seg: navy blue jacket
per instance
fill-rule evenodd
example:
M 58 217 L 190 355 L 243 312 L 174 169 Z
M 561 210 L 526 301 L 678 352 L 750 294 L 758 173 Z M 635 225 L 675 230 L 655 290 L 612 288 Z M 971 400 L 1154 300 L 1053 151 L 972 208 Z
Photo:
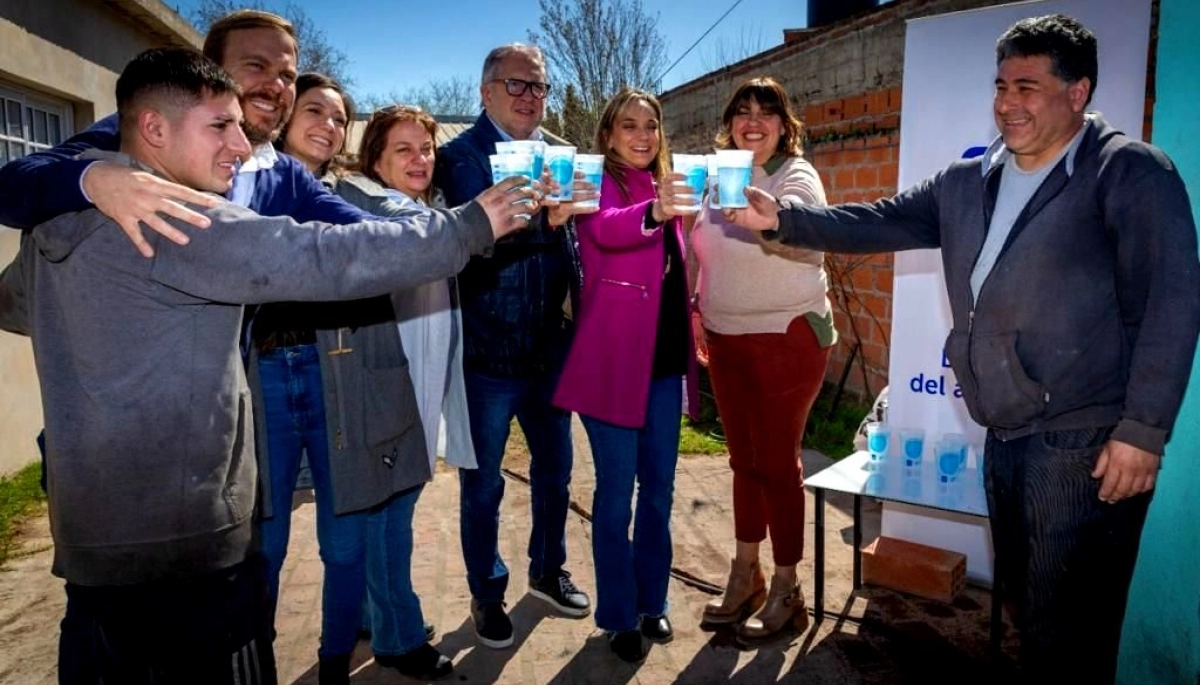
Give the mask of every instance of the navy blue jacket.
M 113 114 L 98 121 L 86 130 L 52 149 L 25 156 L 0 168 L 0 224 L 20 229 L 29 229 L 64 213 L 82 211 L 92 208 L 80 188 L 80 178 L 91 160 L 76 160 L 76 156 L 88 149 L 116 151 L 120 148 L 117 115 Z M 314 178 L 300 162 L 281 152 L 275 166 L 257 172 L 255 190 L 249 208 L 264 216 L 288 216 L 299 222 L 319 221 L 340 225 L 360 222 L 371 216 L 332 193 Z
M 549 227 L 542 213 L 535 227 L 514 233 L 498 241 L 491 256 L 472 258 L 458 279 L 464 328 L 464 368 L 497 376 L 522 377 L 557 372 L 565 355 L 569 323 L 562 312 L 574 277 L 570 232 Z M 485 113 L 481 115 L 473 126 L 438 150 L 434 184 L 442 190 L 450 207 L 470 200 L 493 184 L 488 156 L 495 153 L 495 143 L 504 139 Z

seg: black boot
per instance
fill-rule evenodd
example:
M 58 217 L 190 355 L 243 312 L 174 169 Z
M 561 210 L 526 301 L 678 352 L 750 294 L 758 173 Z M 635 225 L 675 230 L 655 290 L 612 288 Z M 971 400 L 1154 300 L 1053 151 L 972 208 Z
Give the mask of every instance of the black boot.
M 403 654 L 397 655 L 376 654 L 375 659 L 378 665 L 395 669 L 400 673 L 413 679 L 426 681 L 439 679 L 450 675 L 453 671 L 453 663 L 427 642 L 419 647 Z
M 349 685 L 349 679 L 351 654 L 320 658 L 318 681 L 319 685 Z

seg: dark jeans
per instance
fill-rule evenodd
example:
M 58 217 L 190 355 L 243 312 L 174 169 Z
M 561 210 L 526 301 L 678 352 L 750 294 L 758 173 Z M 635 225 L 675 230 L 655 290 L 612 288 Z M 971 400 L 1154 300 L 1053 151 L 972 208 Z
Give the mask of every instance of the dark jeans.
M 550 405 L 557 377 L 548 375 L 528 378 L 497 377 L 468 371 L 465 376 L 470 425 L 478 469 L 459 469 L 461 490 L 460 531 L 469 589 L 474 600 L 480 603 L 503 602 L 508 580 L 508 570 L 498 550 L 499 510 L 505 487 L 501 467 L 512 419 L 516 416 L 529 447 L 532 509 L 532 527 L 528 548 L 530 578 L 536 578 L 559 571 L 566 559 L 565 523 L 569 502 L 569 487 L 573 458 L 570 430 L 570 414 Z
M 1097 499 L 1101 481 L 1090 476 L 1112 429 L 1108 428 L 1046 432 L 1004 442 L 989 432 L 986 445 L 985 473 L 997 577 L 1004 596 L 1016 605 L 1021 639 L 1022 682 L 1037 683 L 1056 681 L 1099 684 L 1114 683 L 1121 631 L 1129 588 L 1151 495 L 1146 493 L 1110 505 Z
M 126 586 L 82 586 L 68 583 L 66 614 L 62 622 L 58 666 L 59 682 L 64 685 L 272 685 L 276 682 L 264 559 L 256 554 L 236 566 L 192 578 L 165 580 Z
M 664 616 L 667 611 L 667 595 L 673 554 L 670 522 L 681 425 L 683 386 L 681 376 L 652 379 L 647 404 L 646 423 L 641 429 L 621 427 L 581 414 L 581 420 L 588 434 L 595 470 L 592 532 L 597 594 L 596 623 L 602 629 L 609 631 L 635 630 L 640 616 Z

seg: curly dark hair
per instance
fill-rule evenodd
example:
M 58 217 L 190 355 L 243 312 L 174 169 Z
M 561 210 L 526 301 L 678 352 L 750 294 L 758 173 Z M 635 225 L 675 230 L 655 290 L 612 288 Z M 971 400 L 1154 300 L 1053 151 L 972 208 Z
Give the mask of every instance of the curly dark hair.
M 1054 14 L 1021 20 L 1008 29 L 998 40 L 996 47 L 997 65 L 1011 57 L 1028 57 L 1045 56 L 1050 58 L 1052 71 L 1057 78 L 1069 83 L 1075 83 L 1086 77 L 1089 81 L 1088 104 L 1097 86 L 1098 62 L 1098 49 L 1095 35 L 1074 18 L 1061 14 Z

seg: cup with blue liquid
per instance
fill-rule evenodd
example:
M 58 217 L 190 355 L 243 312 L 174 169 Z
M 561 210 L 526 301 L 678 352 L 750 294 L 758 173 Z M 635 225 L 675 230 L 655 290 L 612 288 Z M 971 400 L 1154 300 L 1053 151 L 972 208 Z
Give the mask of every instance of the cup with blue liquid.
M 549 195 L 549 199 L 561 201 L 570 201 L 573 196 L 574 173 L 576 146 L 547 146 L 545 150 L 545 165 L 549 169 L 551 178 L 559 187 L 557 194 Z
M 899 431 L 898 439 L 902 456 L 906 467 L 919 467 L 922 461 L 925 447 L 925 431 L 920 428 L 907 428 Z
M 532 140 L 518 140 L 514 141 L 500 141 L 496 143 L 496 154 L 528 154 L 533 157 L 532 172 L 531 178 L 536 181 L 540 181 L 542 176 L 547 146 L 545 142 Z
M 745 188 L 750 184 L 753 161 L 753 152 L 748 150 L 729 149 L 716 151 L 718 174 L 718 191 L 720 205 L 724 208 L 743 208 L 748 206 L 748 201 L 744 193 Z
M 704 155 L 683 154 L 675 153 L 672 157 L 672 166 L 674 172 L 681 174 L 685 177 L 685 184 L 676 188 L 676 197 L 679 201 L 676 205 L 677 209 L 683 213 L 692 214 L 698 213 L 701 209 L 701 203 L 707 180 L 707 163 Z
M 597 193 L 597 198 L 590 201 L 576 203 L 576 206 L 586 208 L 599 208 L 599 194 L 601 189 L 604 166 L 604 155 L 594 154 L 575 154 L 575 170 L 583 174 L 585 181 L 594 185 Z
M 530 154 L 509 153 L 489 155 L 494 185 L 512 176 L 524 176 L 533 181 L 533 158 Z
M 709 207 L 720 209 L 720 204 L 717 189 L 719 170 L 716 154 L 707 154 L 705 156 L 707 167 L 707 182 L 706 191 L 708 195 L 708 203 Z
M 868 424 L 866 428 L 867 440 L 867 450 L 869 454 L 870 461 L 874 463 L 879 463 L 885 460 L 891 441 L 891 430 L 887 424 L 882 422 L 873 422 Z
M 968 450 L 968 444 L 965 436 L 958 434 L 944 434 L 937 444 L 935 452 L 935 459 L 938 467 L 939 481 L 943 483 L 954 482 L 965 467 Z

